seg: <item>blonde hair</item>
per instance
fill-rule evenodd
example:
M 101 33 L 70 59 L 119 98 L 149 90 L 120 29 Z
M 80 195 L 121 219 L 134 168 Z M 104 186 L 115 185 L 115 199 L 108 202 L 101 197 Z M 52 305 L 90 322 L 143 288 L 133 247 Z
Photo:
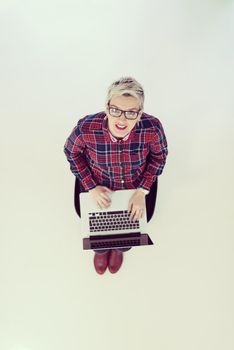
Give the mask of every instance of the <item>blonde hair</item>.
M 139 100 L 140 104 L 140 109 L 144 110 L 143 109 L 144 103 L 144 92 L 143 88 L 140 83 L 137 82 L 134 78 L 130 77 L 122 77 L 111 84 L 108 90 L 108 92 L 106 100 L 106 109 L 111 99 L 114 95 L 125 96 L 131 96 L 135 97 Z

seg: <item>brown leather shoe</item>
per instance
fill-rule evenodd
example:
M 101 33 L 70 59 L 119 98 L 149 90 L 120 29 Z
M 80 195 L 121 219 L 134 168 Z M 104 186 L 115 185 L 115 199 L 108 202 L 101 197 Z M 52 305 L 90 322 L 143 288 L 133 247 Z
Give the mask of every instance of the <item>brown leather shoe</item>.
M 99 254 L 95 253 L 94 258 L 94 263 L 95 269 L 98 274 L 103 274 L 105 272 L 108 265 L 109 251 L 106 252 L 101 254 Z
M 120 268 L 122 264 L 123 258 L 123 253 L 121 251 L 115 250 L 111 250 L 109 260 L 108 266 L 111 273 L 116 273 Z

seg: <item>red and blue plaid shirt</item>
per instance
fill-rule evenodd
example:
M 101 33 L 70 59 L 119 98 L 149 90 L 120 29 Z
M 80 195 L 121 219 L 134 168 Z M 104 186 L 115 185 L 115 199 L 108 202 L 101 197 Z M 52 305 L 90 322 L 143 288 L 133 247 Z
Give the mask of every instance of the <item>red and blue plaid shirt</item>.
M 64 150 L 72 172 L 79 179 L 84 190 L 89 190 L 99 185 L 106 186 L 112 190 L 125 189 L 129 189 L 141 187 L 148 190 L 156 179 L 162 172 L 166 161 L 167 153 L 167 141 L 161 123 L 156 117 L 143 113 L 139 122 L 137 123 L 128 136 L 123 139 L 115 139 L 109 132 L 107 128 L 107 118 L 105 112 L 99 112 L 80 119 L 65 143 Z

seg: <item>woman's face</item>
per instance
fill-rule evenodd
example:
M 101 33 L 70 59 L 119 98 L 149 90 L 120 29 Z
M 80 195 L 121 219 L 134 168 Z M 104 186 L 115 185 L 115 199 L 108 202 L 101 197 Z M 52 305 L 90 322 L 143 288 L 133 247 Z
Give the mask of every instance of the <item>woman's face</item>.
M 123 112 L 120 117 L 114 117 L 109 113 L 109 109 L 107 108 L 106 112 L 108 119 L 108 128 L 112 135 L 118 138 L 122 138 L 129 134 L 141 117 L 142 111 L 140 111 L 137 118 L 133 120 L 127 119 L 124 114 Z M 124 111 L 128 111 L 137 112 L 140 110 L 139 104 L 140 104 L 139 100 L 135 97 L 131 96 L 119 96 L 117 95 L 112 97 L 109 103 L 109 108 L 116 109 Z

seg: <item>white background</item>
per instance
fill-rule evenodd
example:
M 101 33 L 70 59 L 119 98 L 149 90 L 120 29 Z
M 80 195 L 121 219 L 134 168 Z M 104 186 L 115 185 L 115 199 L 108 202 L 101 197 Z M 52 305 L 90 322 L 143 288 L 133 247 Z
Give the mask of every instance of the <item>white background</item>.
M 234 128 L 233 107 L 234 11 L 233 0 L 172 0 L 168 1 L 126 0 L 113 1 L 101 0 L 64 0 L 56 1 L 2 0 L 0 4 L 1 94 L 1 173 L 0 312 L 0 350 L 75 350 L 106 349 L 215 350 L 234 350 L 233 299 L 233 231 Z M 78 120 L 85 115 L 103 110 L 107 88 L 114 79 L 130 74 L 143 84 L 146 94 L 145 111 L 158 117 L 164 126 L 169 146 L 169 154 L 164 173 L 160 178 L 156 214 L 149 226 L 149 231 L 155 243 L 154 247 L 136 248 L 125 254 L 123 268 L 116 274 L 96 275 L 93 266 L 93 253 L 82 250 L 78 219 L 73 206 L 74 178 L 63 153 L 63 144 Z

